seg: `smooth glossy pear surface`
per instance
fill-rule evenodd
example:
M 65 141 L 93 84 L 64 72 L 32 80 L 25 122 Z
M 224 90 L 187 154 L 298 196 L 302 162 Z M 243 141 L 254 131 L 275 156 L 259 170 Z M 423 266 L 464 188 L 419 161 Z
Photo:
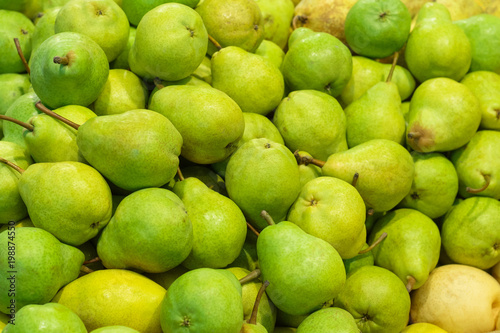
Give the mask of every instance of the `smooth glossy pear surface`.
M 32 48 L 31 45 L 31 39 L 35 28 L 30 19 L 21 13 L 11 10 L 0 9 L 0 20 L 3 24 L 0 28 L 0 47 L 1 51 L 0 62 L 0 74 L 7 73 L 21 73 L 25 72 L 25 68 L 17 52 L 13 39 L 18 38 L 22 50 L 27 61 L 30 57 Z
M 334 307 L 329 308 L 325 308 L 312 313 L 301 323 L 297 329 L 297 333 L 333 332 L 342 333 L 359 333 L 359 330 L 353 317 L 350 313 L 343 309 Z
M 461 83 L 467 86 L 479 100 L 482 115 L 480 127 L 484 129 L 500 130 L 500 75 L 496 73 L 488 71 L 476 71 L 468 74 L 462 79 Z

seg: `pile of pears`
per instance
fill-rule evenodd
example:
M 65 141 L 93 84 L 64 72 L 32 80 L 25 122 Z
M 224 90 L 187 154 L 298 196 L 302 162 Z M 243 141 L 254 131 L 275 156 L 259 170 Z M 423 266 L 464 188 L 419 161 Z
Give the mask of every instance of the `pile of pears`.
M 479 0 L 459 11 L 456 1 L 328 0 L 0 0 L 0 331 L 6 333 L 64 332 L 69 333 L 332 333 L 440 333 L 486 333 L 500 329 L 500 12 L 491 0 Z M 333 19 L 328 9 L 335 5 L 343 19 Z

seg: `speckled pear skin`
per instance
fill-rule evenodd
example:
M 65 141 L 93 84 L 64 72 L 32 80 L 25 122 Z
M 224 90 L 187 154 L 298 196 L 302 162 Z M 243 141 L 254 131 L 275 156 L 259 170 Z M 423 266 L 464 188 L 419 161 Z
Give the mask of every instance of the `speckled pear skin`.
M 84 258 L 84 253 L 74 247 L 62 243 L 47 231 L 39 228 L 25 227 L 15 229 L 15 255 L 16 295 L 16 311 L 29 304 L 43 304 L 49 302 L 61 287 L 74 280 L 78 277 Z M 8 278 L 12 269 L 8 264 L 8 260 L 1 260 L 0 265 L 0 287 L 2 291 L 9 290 L 10 282 Z M 13 241 L 9 238 L 9 230 L 0 233 L 0 253 L 3 258 L 8 258 L 8 242 Z M 3 292 L 0 296 L 1 311 L 6 313 L 10 310 L 6 307 L 11 303 L 7 292 Z
M 358 333 L 360 332 L 352 315 L 345 310 L 337 307 L 331 307 L 318 310 L 310 315 L 301 323 L 297 329 L 297 333 L 310 333 L 325 332 L 348 333 Z
M 91 333 L 140 333 L 140 332 L 134 329 L 124 326 L 108 326 L 100 328 L 99 328 L 90 332 Z
M 66 307 L 57 303 L 47 303 L 43 305 L 28 305 L 24 307 L 16 314 L 15 325 L 10 324 L 4 329 L 3 333 L 28 333 L 44 331 L 57 332 L 88 333 L 82 321 L 76 314 Z
M 27 207 L 29 215 L 34 225 L 51 233 L 64 243 L 77 246 L 96 236 L 99 231 L 106 225 L 111 217 L 112 203 L 111 191 L 106 181 L 97 170 L 85 164 L 78 162 L 58 162 L 56 163 L 35 163 L 24 172 L 18 184 L 20 194 Z
M 2 56 L 0 60 L 0 74 L 7 73 L 21 73 L 25 72 L 25 68 L 18 54 L 12 38 L 18 38 L 22 51 L 27 61 L 30 57 L 32 52 L 31 39 L 35 28 L 30 19 L 21 13 L 11 10 L 6 10 L 2 9 L 0 12 L 0 20 L 3 24 L 0 28 L 0 47 L 2 50 Z M 5 8 L 5 4 L 3 4 L 2 8 Z
M 101 116 L 90 119 L 78 128 L 77 144 L 81 153 L 88 162 L 114 184 L 123 189 L 133 191 L 148 187 L 160 187 L 169 182 L 175 175 L 179 162 L 178 157 L 180 153 L 183 140 L 179 132 L 169 120 L 159 113 L 144 109 L 127 111 L 121 114 Z

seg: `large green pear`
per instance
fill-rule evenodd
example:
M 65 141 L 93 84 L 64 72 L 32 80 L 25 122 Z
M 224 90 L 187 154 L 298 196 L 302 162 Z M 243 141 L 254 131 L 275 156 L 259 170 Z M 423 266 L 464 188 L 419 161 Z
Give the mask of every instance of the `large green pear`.
M 160 5 L 165 3 L 174 2 L 180 3 L 188 6 L 194 8 L 199 4 L 199 0 L 142 0 L 122 0 L 122 4 L 121 6 L 131 24 L 137 26 L 141 20 L 144 15 L 151 10 Z
M 358 327 L 361 332 L 378 333 L 399 333 L 407 324 L 409 318 L 410 304 L 410 297 L 404 285 L 396 275 L 387 269 L 376 266 L 364 266 L 354 271 L 348 276 L 344 287 L 334 301 L 334 306 L 342 308 L 348 311 L 354 318 Z
M 343 260 L 356 256 L 366 242 L 366 230 L 365 226 L 366 208 L 362 198 L 354 187 L 341 179 L 323 176 L 314 179 L 304 185 L 297 199 L 288 212 L 287 220 L 294 223 L 307 233 L 327 241 L 338 251 Z
M 212 65 L 212 86 L 215 88 L 224 92 L 237 102 L 243 112 L 252 112 L 266 115 L 278 106 L 284 94 L 284 82 L 283 77 L 279 69 L 274 65 L 262 57 L 246 51 L 236 46 L 228 46 L 213 54 L 211 61 Z
M 30 82 L 28 74 L 22 74 L 8 73 L 6 74 L 0 74 L 0 115 L 4 115 L 8 109 L 13 103 L 19 97 L 27 93 L 30 86 Z
M 414 162 L 415 172 L 411 189 L 407 196 L 399 203 L 398 207 L 405 208 L 413 208 L 423 213 L 433 219 L 444 215 L 452 206 L 458 192 L 458 177 L 455 168 L 449 159 L 439 153 L 420 153 L 413 151 L 411 154 Z
M 324 92 L 334 97 L 339 96 L 349 80 L 352 74 L 352 57 L 350 51 L 342 42 L 332 35 L 322 32 L 315 32 L 307 28 L 298 28 L 290 35 L 289 42 L 289 47 L 282 64 L 281 70 L 283 74 L 287 87 L 293 90 L 303 90 L 312 89 Z
M 36 163 L 27 168 L 22 174 L 18 184 L 20 194 L 27 207 L 30 218 L 35 226 L 48 231 L 65 243 L 76 246 L 80 245 L 92 238 L 106 225 L 111 217 L 112 202 L 110 189 L 105 180 L 97 170 L 83 163 L 67 161 L 69 162 L 45 163 Z
M 482 116 L 480 126 L 483 129 L 500 130 L 500 75 L 490 71 L 475 71 L 466 75 L 460 82 L 469 88 L 479 100 Z
M 212 268 L 220 268 L 225 267 L 237 258 L 243 246 L 247 230 L 245 217 L 236 204 L 230 199 L 208 188 L 205 184 L 196 178 L 191 177 L 175 183 L 173 190 L 183 202 L 193 227 L 193 248 L 182 265 L 190 269 L 205 267 Z
M 31 304 L 44 304 L 50 301 L 61 287 L 77 278 L 84 259 L 84 254 L 76 248 L 62 243 L 44 229 L 30 227 L 16 228 L 12 226 L 0 234 L 0 255 L 5 259 L 0 262 L 0 287 L 3 292 L 0 295 L 0 312 L 14 314 L 25 306 Z
M 155 93 L 148 108 L 163 115 L 169 119 L 182 136 L 183 142 L 181 155 L 190 161 L 200 164 L 209 164 L 221 161 L 228 157 L 236 148 L 235 144 L 241 137 L 245 128 L 243 115 L 241 109 L 227 94 L 216 89 L 207 87 L 182 85 L 183 86 L 168 86 Z
M 160 316 L 163 333 L 191 332 L 206 333 L 220 332 L 239 333 L 243 323 L 243 306 L 241 292 L 236 289 L 231 279 L 221 271 L 208 268 L 200 268 L 188 272 L 177 279 L 170 287 L 162 303 Z M 226 272 L 232 275 L 236 283 L 238 282 L 232 273 Z
M 101 234 L 97 244 L 97 252 L 106 268 L 119 268 L 136 269 L 151 273 L 159 273 L 167 271 L 182 263 L 189 254 L 193 245 L 193 226 L 182 201 L 173 193 L 165 189 L 157 188 L 148 188 L 134 192 L 121 201 L 108 225 Z
M 226 168 L 226 186 L 229 196 L 240 208 L 251 223 L 259 229 L 264 229 L 267 225 L 260 215 L 262 210 L 266 210 L 275 220 L 283 220 L 292 204 L 296 199 L 300 191 L 300 179 L 296 160 L 291 151 L 283 145 L 264 138 L 250 140 L 241 146 L 231 158 Z
M 36 333 L 45 331 L 48 332 L 62 332 L 83 333 L 87 333 L 85 326 L 81 319 L 72 311 L 63 305 L 56 303 L 47 303 L 43 305 L 28 305 L 24 307 L 16 313 L 15 324 L 10 324 L 1 332 L 8 333 Z
M 56 33 L 65 32 L 77 32 L 88 36 L 94 40 L 104 51 L 109 62 L 113 61 L 122 51 L 127 45 L 129 33 L 129 23 L 126 15 L 119 5 L 112 0 L 71 0 L 62 7 L 59 12 L 56 19 L 54 28 Z
M 35 103 L 39 101 L 39 97 L 33 92 L 28 92 L 15 100 L 10 106 L 5 113 L 5 115 L 23 122 L 27 122 L 31 117 L 42 113 L 35 107 Z M 4 141 L 14 142 L 24 148 L 27 149 L 23 134 L 24 128 L 14 123 L 0 120 L 3 124 Z
M 500 154 L 500 132 L 488 130 L 476 132 L 468 144 L 453 152 L 451 158 L 457 171 L 459 182 L 459 192 L 462 197 L 479 196 L 485 196 L 500 200 L 500 185 L 498 181 L 500 168 L 500 162 L 498 158 L 491 158 Z
M 107 326 L 119 325 L 129 327 L 143 333 L 162 333 L 160 322 L 160 306 L 166 292 L 164 288 L 142 275 L 128 270 L 118 269 L 106 269 L 93 272 L 78 278 L 60 289 L 52 301 L 64 305 L 77 314 L 83 321 L 88 331 Z
M 306 233 L 298 226 L 286 220 L 277 224 L 266 227 L 260 234 L 257 241 L 257 250 L 262 279 L 271 282 L 265 291 L 274 304 L 281 310 L 292 315 L 304 315 L 321 308 L 322 304 L 336 297 L 343 287 L 346 278 L 342 260 L 337 251 L 326 241 Z
M 85 159 L 115 185 L 124 189 L 132 191 L 148 187 L 157 187 L 165 185 L 174 177 L 179 163 L 179 157 L 183 141 L 181 136 L 172 123 L 165 117 L 156 112 L 138 109 L 129 111 L 119 114 L 96 117 L 90 119 L 78 128 L 77 143 L 81 153 Z
M 488 269 L 500 262 L 500 253 L 498 244 L 500 244 L 500 231 L 498 227 L 498 217 L 500 213 L 500 205 L 499 201 L 491 198 L 477 197 L 472 197 L 460 202 L 444 219 L 442 227 L 442 239 L 443 247 L 450 259 L 454 262 L 476 267 L 482 269 Z
M 208 41 L 207 31 L 199 14 L 191 8 L 185 5 L 177 3 L 167 3 L 158 6 L 148 12 L 141 20 L 137 28 L 135 41 L 130 51 L 128 60 L 131 70 L 140 77 L 147 78 L 158 78 L 169 81 L 174 81 L 182 79 L 192 74 L 202 61 L 206 54 Z
M 286 145 L 291 151 L 302 150 L 306 151 L 318 159 L 325 159 L 332 154 L 341 151 L 347 150 L 346 133 L 346 119 L 345 114 L 337 100 L 331 96 L 325 93 L 313 90 L 301 90 L 292 92 L 287 97 L 283 99 L 274 113 L 273 122 L 280 132 L 284 139 Z
M 109 65 L 105 54 L 101 47 L 88 36 L 73 32 L 63 32 L 54 35 L 45 40 L 34 53 L 31 63 L 31 80 L 33 89 L 43 103 L 52 108 L 56 108 L 67 105 L 77 105 L 88 106 L 98 97 L 107 79 L 109 71 Z
M 350 313 L 343 309 L 335 307 L 331 307 L 329 308 L 325 308 L 312 313 L 301 323 L 297 329 L 297 333 L 312 333 L 325 332 L 348 333 L 359 333 L 359 330 L 353 317 Z
M 468 87 L 449 78 L 440 77 L 428 80 L 419 86 L 415 91 L 410 103 L 410 110 L 408 116 L 407 141 L 411 148 L 419 152 L 442 152 L 449 151 L 459 148 L 468 142 L 476 132 L 481 122 L 481 111 L 479 100 Z
M 440 253 L 441 245 L 441 239 L 439 230 L 436 224 L 427 216 L 417 210 L 409 209 L 398 209 L 388 213 L 376 222 L 367 241 L 371 244 L 380 237 L 384 232 L 388 234 L 386 238 L 372 250 L 375 262 L 375 265 L 388 269 L 397 275 L 407 287 L 408 291 L 417 289 L 423 285 L 427 279 L 430 273 L 437 265 Z
M 20 175 L 17 171 L 6 165 L 0 162 L 0 225 L 6 224 L 11 221 L 18 221 L 26 217 L 28 213 L 26 206 L 19 193 L 18 184 Z M 20 146 L 14 143 L 6 141 L 0 141 L 0 157 L 15 164 L 24 169 L 34 162 L 33 161 L 28 152 Z
M 418 13 L 417 22 L 408 39 L 405 51 L 405 58 L 408 68 L 418 81 L 423 82 L 429 79 L 440 77 L 450 78 L 459 81 L 468 71 L 471 64 L 471 45 L 467 36 L 458 26 L 453 24 L 448 10 L 444 5 L 437 3 L 431 2 L 425 4 Z
M 0 9 L 0 22 L 2 22 L 0 29 L 0 74 L 9 73 L 22 73 L 26 71 L 22 61 L 18 54 L 14 40 L 16 37 L 19 41 L 20 47 L 26 60 L 30 59 L 32 49 L 31 42 L 32 35 L 35 29 L 34 25 L 29 18 L 21 13 L 15 11 Z
M 294 3 L 290 0 L 256 0 L 262 14 L 264 29 L 264 39 L 274 42 L 282 49 L 284 49 L 287 43 L 290 32 L 290 27 L 294 14 Z
M 470 69 L 471 72 L 478 71 L 491 71 L 500 74 L 500 17 L 488 14 L 480 14 L 461 20 L 453 22 L 462 29 L 468 37 L 471 44 L 471 51 L 472 59 Z
M 376 139 L 368 141 L 346 151 L 333 154 L 328 159 L 322 166 L 322 172 L 324 176 L 332 176 L 343 180 L 350 183 L 356 178 L 355 186 L 363 199 L 367 208 L 371 208 L 376 212 L 382 212 L 387 211 L 395 207 L 410 191 L 414 173 L 414 166 L 412 158 L 409 152 L 403 147 L 393 141 L 382 139 Z

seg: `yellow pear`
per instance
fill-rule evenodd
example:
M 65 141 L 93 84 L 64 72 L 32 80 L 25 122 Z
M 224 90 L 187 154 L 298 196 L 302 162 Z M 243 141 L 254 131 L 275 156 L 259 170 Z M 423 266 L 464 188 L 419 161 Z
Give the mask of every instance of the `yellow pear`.
M 500 284 L 489 274 L 477 268 L 464 265 L 451 264 L 438 267 L 432 271 L 426 283 L 419 289 L 413 292 L 411 306 L 411 317 L 415 323 L 430 323 L 438 326 L 450 333 L 481 333 L 493 331 L 499 329 L 500 297 Z
M 435 325 L 427 323 L 418 323 L 407 326 L 401 333 L 446 333 L 448 332 L 439 327 Z

